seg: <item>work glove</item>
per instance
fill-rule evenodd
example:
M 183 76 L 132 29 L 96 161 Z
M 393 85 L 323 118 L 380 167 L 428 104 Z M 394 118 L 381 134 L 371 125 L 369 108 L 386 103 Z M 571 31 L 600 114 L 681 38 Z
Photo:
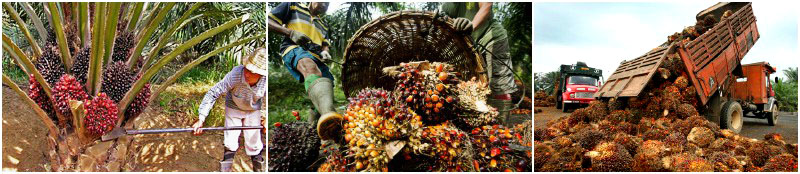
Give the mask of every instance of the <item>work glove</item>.
M 289 38 L 296 44 L 300 45 L 304 45 L 311 41 L 311 39 L 307 36 L 299 31 L 291 30 L 290 33 Z
M 470 20 L 465 18 L 456 18 L 453 22 L 452 24 L 453 28 L 460 32 L 467 33 L 471 33 L 473 28 L 472 29 L 472 24 Z
M 328 51 L 323 51 L 320 53 L 321 59 L 322 57 L 322 62 L 326 63 L 326 64 L 331 62 L 332 61 L 331 56 Z

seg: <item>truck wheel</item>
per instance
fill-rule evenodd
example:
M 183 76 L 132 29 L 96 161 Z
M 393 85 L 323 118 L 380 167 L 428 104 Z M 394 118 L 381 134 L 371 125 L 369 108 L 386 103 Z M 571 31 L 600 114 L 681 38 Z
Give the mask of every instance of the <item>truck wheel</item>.
M 770 126 L 774 126 L 777 122 L 779 114 L 778 111 L 778 106 L 776 105 L 774 106 L 773 106 L 770 112 L 765 112 L 764 114 L 767 118 L 768 123 Z
M 734 101 L 727 101 L 723 106 L 722 111 L 720 117 L 720 127 L 724 129 L 728 129 L 738 134 L 742 129 L 743 123 L 742 107 L 738 102 Z
M 566 103 L 563 103 L 562 101 L 562 112 L 567 113 L 569 108 L 568 106 L 570 106 Z

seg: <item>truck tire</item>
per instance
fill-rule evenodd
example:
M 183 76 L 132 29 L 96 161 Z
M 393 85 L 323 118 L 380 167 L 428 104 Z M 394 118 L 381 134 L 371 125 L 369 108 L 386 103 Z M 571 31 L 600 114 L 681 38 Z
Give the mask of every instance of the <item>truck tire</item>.
M 570 106 L 566 103 L 563 103 L 563 100 L 562 103 L 562 112 L 567 113 L 568 113 L 568 111 L 569 107 L 567 106 Z
M 778 105 L 774 105 L 776 106 L 773 106 L 770 112 L 764 112 L 764 114 L 767 119 L 768 123 L 770 126 L 774 126 L 777 122 L 779 114 L 778 111 Z
M 727 101 L 723 106 L 722 111 L 720 117 L 720 127 L 723 129 L 728 129 L 738 134 L 741 130 L 743 125 L 743 117 L 742 113 L 743 113 L 741 105 L 735 101 Z

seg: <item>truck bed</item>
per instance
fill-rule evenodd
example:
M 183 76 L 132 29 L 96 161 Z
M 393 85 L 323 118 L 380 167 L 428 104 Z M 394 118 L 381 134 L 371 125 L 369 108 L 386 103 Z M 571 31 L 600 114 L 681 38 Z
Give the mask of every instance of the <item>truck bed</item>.
M 673 54 L 677 52 L 684 63 L 690 80 L 697 91 L 700 101 L 704 104 L 708 101 L 709 96 L 721 88 L 726 88 L 732 78 L 730 78 L 736 70 L 740 71 L 740 62 L 759 37 L 755 17 L 753 13 L 751 3 L 720 3 L 700 13 L 698 19 L 703 13 L 714 14 L 721 14 L 727 9 L 732 9 L 733 15 L 720 21 L 713 27 L 698 37 L 684 45 L 680 42 L 676 42 L 666 47 L 662 46 L 656 48 L 635 59 L 628 61 L 623 61 L 597 93 L 593 96 L 598 98 L 637 97 L 650 81 L 657 70 L 668 54 Z

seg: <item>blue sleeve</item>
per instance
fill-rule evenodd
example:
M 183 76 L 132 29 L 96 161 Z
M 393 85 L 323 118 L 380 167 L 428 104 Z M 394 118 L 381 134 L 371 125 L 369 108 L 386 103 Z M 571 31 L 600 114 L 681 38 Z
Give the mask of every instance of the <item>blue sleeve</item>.
M 274 21 L 281 25 L 282 25 L 289 20 L 290 8 L 292 2 L 282 2 L 277 6 L 270 11 L 269 15 L 269 19 Z

